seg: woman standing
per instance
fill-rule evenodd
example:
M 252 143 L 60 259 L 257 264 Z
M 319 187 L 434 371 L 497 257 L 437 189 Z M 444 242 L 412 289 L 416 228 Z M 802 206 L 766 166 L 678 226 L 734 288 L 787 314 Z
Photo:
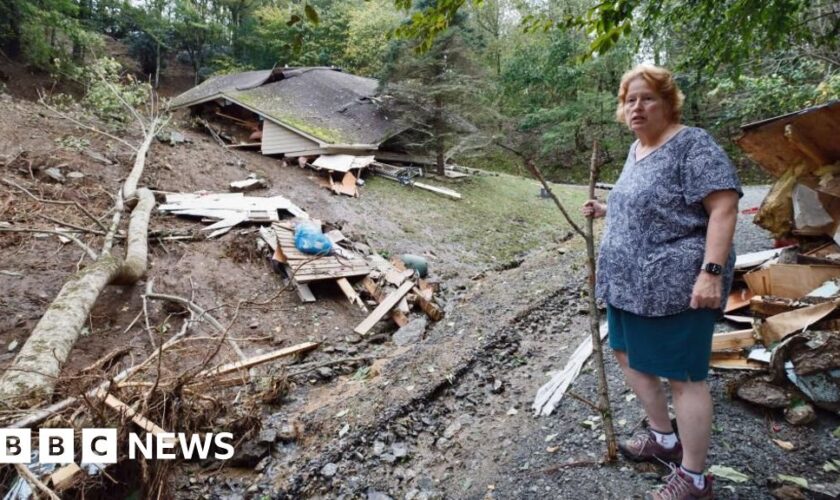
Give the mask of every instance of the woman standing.
M 598 258 L 597 295 L 606 301 L 610 344 L 627 380 L 647 415 L 650 428 L 618 446 L 623 455 L 635 461 L 661 460 L 677 464 L 663 486 L 647 495 L 654 499 L 705 499 L 713 497 L 711 476 L 703 476 L 709 445 L 713 413 L 711 397 L 706 383 L 714 324 L 731 285 L 735 256 L 731 249 L 741 188 L 734 167 L 721 149 L 706 131 L 680 124 L 683 97 L 670 72 L 660 67 L 640 65 L 623 75 L 618 92 L 617 118 L 637 135 L 607 205 L 591 199 L 583 207 L 584 216 L 608 218 Z M 666 396 L 660 377 L 669 379 L 680 435 L 676 436 L 669 417 Z

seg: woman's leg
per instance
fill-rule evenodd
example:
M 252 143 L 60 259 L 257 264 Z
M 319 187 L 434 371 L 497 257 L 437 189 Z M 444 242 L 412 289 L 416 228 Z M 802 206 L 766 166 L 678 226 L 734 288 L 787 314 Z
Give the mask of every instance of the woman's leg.
M 625 375 L 626 380 L 639 400 L 648 417 L 649 423 L 651 428 L 661 433 L 666 434 L 673 432 L 668 412 L 666 395 L 659 377 L 634 370 L 629 365 L 626 352 L 614 350 L 615 355 Z M 682 422 L 678 422 L 680 429 L 682 429 Z
M 713 413 L 713 406 L 709 389 L 705 381 L 690 382 L 670 380 L 670 382 L 676 413 L 677 423 L 680 430 L 680 438 L 683 448 L 683 457 L 682 464 L 685 469 L 700 472 L 704 470 L 709 447 Z

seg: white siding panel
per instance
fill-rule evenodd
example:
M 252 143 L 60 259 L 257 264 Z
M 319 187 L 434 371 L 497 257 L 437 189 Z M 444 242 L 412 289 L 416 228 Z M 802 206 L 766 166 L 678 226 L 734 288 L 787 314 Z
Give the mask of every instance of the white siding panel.
M 269 121 L 265 120 L 263 126 L 263 131 L 261 151 L 264 154 L 278 154 L 282 153 L 316 148 L 320 146 L 317 142 L 308 139 L 286 128 Z

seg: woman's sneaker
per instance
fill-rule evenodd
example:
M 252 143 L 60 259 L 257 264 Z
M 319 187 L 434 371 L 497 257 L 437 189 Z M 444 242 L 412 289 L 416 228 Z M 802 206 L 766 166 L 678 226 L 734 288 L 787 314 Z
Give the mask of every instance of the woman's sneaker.
M 627 458 L 634 461 L 654 461 L 657 459 L 661 461 L 679 464 L 682 459 L 682 447 L 679 441 L 671 448 L 667 448 L 659 444 L 651 430 L 647 429 L 638 433 L 631 438 L 621 442 L 618 445 L 620 452 Z
M 648 492 L 645 497 L 646 500 L 711 500 L 714 498 L 713 489 L 713 479 L 711 475 L 706 475 L 704 488 L 700 489 L 695 486 L 693 480 L 684 473 L 679 467 L 671 466 L 671 472 L 665 479 L 665 484 L 658 489 Z

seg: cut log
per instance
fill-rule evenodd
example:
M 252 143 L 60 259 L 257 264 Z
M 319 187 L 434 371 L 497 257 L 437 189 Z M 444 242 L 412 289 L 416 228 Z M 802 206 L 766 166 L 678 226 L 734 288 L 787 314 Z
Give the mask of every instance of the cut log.
M 146 275 L 148 267 L 148 229 L 151 212 L 155 204 L 155 197 L 148 188 L 141 188 L 136 191 L 138 202 L 131 214 L 127 238 L 127 249 L 126 258 L 113 284 L 128 285 L 135 283 Z
M 416 295 L 416 300 L 417 304 L 427 315 L 432 321 L 438 321 L 442 319 L 444 315 L 443 311 L 434 303 L 429 299 L 427 299 L 423 292 L 418 288 L 414 286 L 413 291 Z
M 408 280 L 398 289 L 387 296 L 367 318 L 354 329 L 357 334 L 364 335 L 392 309 L 393 309 L 414 286 L 414 282 Z

